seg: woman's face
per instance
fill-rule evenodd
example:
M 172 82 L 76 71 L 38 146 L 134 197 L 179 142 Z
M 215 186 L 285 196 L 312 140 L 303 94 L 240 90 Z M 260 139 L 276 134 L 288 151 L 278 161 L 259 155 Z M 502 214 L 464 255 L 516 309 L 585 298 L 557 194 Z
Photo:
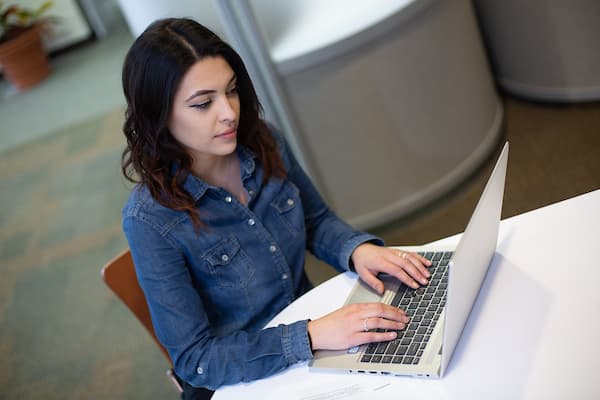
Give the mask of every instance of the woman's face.
M 237 143 L 237 129 L 239 120 L 240 106 L 235 73 L 223 57 L 207 57 L 198 61 L 185 73 L 175 94 L 168 126 L 174 138 L 187 148 L 196 163 L 203 164 L 222 156 L 230 154 L 235 150 Z

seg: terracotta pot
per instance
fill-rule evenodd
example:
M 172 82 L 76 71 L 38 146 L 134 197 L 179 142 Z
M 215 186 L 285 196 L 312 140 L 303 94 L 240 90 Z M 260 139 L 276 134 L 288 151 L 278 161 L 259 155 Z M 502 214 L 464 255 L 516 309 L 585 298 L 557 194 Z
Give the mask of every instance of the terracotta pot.
M 35 26 L 26 30 L 19 35 L 7 41 L 0 44 L 0 65 L 2 65 L 4 76 L 20 90 L 28 88 L 38 83 L 48 76 L 50 72 L 50 68 L 46 52 L 42 45 L 40 31 L 39 27 Z

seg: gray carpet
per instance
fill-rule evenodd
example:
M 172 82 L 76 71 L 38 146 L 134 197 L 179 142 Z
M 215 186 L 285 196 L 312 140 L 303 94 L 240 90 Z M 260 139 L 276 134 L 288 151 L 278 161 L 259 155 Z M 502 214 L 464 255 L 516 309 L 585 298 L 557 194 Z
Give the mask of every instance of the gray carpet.
M 0 274 L 0 399 L 161 399 L 177 397 L 163 375 L 168 363 L 144 330 L 101 281 L 99 271 L 104 263 L 126 246 L 120 227 L 120 209 L 129 189 L 120 176 L 119 159 L 123 143 L 120 132 L 123 111 L 117 110 L 64 129 L 46 138 L 1 154 L 0 162 Z M 596 189 L 600 186 L 600 103 L 573 105 L 544 105 L 506 99 L 505 136 L 512 144 L 503 217 L 510 216 Z M 391 244 L 413 244 L 432 241 L 463 230 L 493 161 L 493 157 L 458 189 L 414 214 L 373 231 Z M 311 259 L 308 264 L 310 277 L 318 283 L 334 273 Z

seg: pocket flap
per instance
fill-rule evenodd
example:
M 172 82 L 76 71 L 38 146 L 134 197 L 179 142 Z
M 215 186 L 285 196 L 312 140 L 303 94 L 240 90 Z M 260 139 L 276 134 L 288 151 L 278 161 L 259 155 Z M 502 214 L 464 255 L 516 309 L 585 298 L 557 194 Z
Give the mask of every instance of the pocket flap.
M 204 257 L 212 266 L 221 266 L 229 264 L 238 252 L 240 248 L 239 243 L 235 237 L 230 236 L 219 243 L 207 252 Z
M 299 190 L 294 186 L 286 185 L 285 189 L 281 191 L 276 199 L 271 203 L 274 208 L 280 213 L 284 213 L 296 207 L 297 205 L 297 201 L 299 201 Z

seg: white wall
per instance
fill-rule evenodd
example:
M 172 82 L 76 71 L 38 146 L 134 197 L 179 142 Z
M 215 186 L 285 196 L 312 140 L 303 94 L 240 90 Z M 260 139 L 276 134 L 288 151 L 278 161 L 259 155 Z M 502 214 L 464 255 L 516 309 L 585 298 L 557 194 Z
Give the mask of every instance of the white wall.
M 150 23 L 157 19 L 171 17 L 190 17 L 201 23 L 221 36 L 224 36 L 218 16 L 211 0 L 171 0 L 167 1 L 131 0 L 118 0 L 119 5 L 132 34 L 136 37 L 140 35 Z
M 57 21 L 52 23 L 49 27 L 48 34 L 44 35 L 44 44 L 47 49 L 51 51 L 60 49 L 75 44 L 88 38 L 92 35 L 92 31 L 78 5 L 76 0 L 53 0 L 53 4 L 51 8 L 47 10 L 45 15 L 56 17 Z M 26 7 L 37 8 L 43 3 L 43 0 L 20 0 L 18 4 Z

